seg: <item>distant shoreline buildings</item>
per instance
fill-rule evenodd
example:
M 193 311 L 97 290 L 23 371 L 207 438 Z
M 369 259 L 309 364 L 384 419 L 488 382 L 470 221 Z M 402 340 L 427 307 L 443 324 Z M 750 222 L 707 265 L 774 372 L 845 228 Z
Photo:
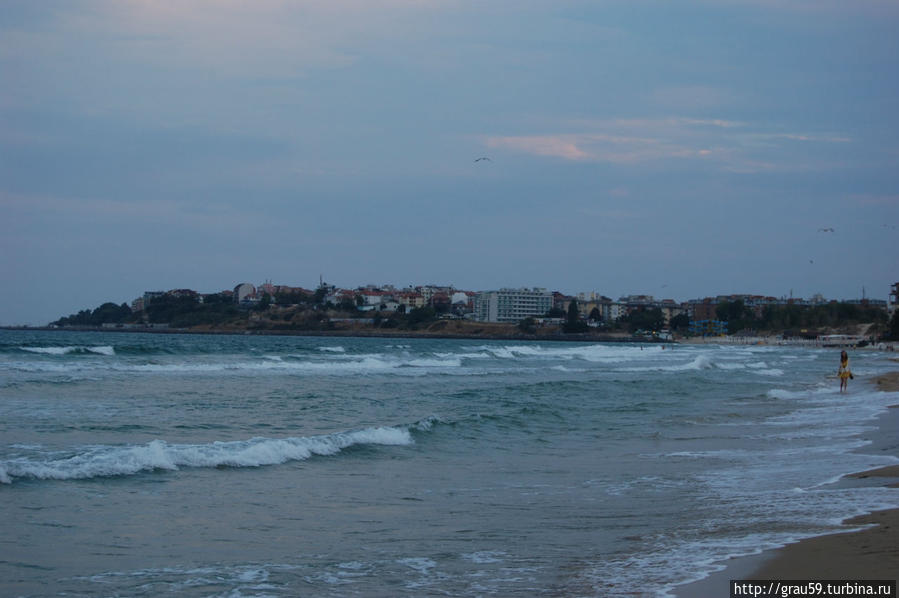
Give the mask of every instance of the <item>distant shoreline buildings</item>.
M 397 288 L 392 285 L 368 285 L 349 289 L 321 283 L 316 290 L 277 284 L 267 281 L 259 285 L 244 282 L 236 285 L 233 289 L 205 295 L 190 289 L 176 289 L 168 291 L 148 291 L 131 303 L 132 312 L 142 312 L 151 301 L 160 297 L 190 297 L 202 303 L 213 297 L 219 302 L 226 300 L 246 308 L 257 306 L 264 301 L 271 305 L 290 305 L 316 297 L 321 304 L 354 308 L 361 312 L 407 311 L 429 307 L 441 315 L 483 322 L 517 323 L 526 318 L 543 318 L 553 312 L 557 318 L 567 313 L 572 302 L 577 302 L 577 309 L 582 319 L 592 322 L 612 323 L 637 311 L 659 310 L 666 325 L 675 317 L 685 315 L 692 321 L 711 321 L 717 318 L 716 310 L 720 304 L 738 302 L 761 318 L 765 306 L 787 306 L 811 307 L 835 303 L 855 304 L 884 309 L 891 317 L 899 305 L 899 282 L 891 284 L 888 301 L 868 298 L 839 301 L 826 299 L 818 293 L 810 299 L 741 294 L 721 295 L 688 300 L 679 303 L 671 299 L 657 299 L 650 295 L 627 295 L 615 300 L 595 292 L 567 295 L 538 287 L 475 291 L 458 289 L 452 286 L 426 285 Z

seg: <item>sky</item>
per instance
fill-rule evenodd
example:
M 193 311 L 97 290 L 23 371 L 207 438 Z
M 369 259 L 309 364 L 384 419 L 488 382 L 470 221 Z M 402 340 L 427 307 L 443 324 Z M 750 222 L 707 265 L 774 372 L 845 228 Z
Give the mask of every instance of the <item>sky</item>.
M 469 290 L 538 286 L 567 293 L 646 294 L 678 300 L 735 293 L 843 299 L 886 298 L 899 268 L 899 0 L 492 0 L 2 0 L 0 14 L 0 276 L 7 286 L 0 300 L 0 325 L 39 324 L 110 301 L 127 303 L 149 290 L 188 288 L 207 293 L 265 281 L 314 289 L 320 278 L 337 286 L 441 284 Z

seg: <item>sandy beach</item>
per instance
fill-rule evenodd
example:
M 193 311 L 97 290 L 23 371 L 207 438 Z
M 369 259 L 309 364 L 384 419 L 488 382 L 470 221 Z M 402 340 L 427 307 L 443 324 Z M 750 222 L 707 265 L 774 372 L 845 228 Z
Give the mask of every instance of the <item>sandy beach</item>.
M 677 591 L 678 598 L 703 598 L 729 595 L 729 579 L 753 579 L 757 580 L 836 579 L 891 579 L 899 581 L 899 508 L 870 513 L 844 521 L 848 533 L 838 533 L 811 538 L 759 555 L 736 559 L 724 570 L 698 582 L 684 586 Z M 871 444 L 864 451 L 899 455 L 899 405 L 895 405 L 879 419 L 877 430 L 870 434 Z M 899 489 L 899 464 L 851 474 L 846 477 Z M 899 392 L 899 371 L 883 375 L 872 381 L 879 390 L 886 392 Z M 860 531 L 849 531 L 861 525 L 871 526 Z

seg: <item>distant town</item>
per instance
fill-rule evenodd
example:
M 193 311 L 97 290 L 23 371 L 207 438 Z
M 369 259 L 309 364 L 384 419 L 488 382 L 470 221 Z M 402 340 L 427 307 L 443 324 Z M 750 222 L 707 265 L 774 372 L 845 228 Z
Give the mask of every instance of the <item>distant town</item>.
M 397 288 L 392 285 L 369 285 L 352 288 L 340 288 L 322 281 L 316 289 L 274 284 L 270 280 L 259 285 L 243 282 L 229 289 L 207 295 L 188 288 L 146 292 L 128 304 L 106 303 L 93 310 L 84 310 L 51 323 L 50 327 L 93 327 L 111 329 L 184 329 L 216 331 L 373 331 L 390 329 L 468 334 L 477 330 L 465 324 L 478 324 L 498 334 L 513 332 L 517 334 L 635 334 L 669 338 L 674 334 L 710 336 L 775 330 L 810 337 L 833 332 L 841 327 L 866 324 L 873 337 L 891 338 L 899 299 L 899 282 L 889 286 L 888 300 L 866 298 L 838 301 L 818 295 L 808 298 L 738 294 L 699 298 L 682 302 L 645 295 L 628 295 L 614 299 L 595 292 L 570 295 L 537 287 L 474 291 L 439 285 L 426 285 Z

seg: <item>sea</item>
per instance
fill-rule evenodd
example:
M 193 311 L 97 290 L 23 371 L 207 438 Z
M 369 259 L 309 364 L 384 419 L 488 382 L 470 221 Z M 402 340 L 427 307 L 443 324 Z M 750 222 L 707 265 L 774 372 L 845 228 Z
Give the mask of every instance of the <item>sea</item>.
M 872 378 L 895 367 L 888 353 L 851 351 L 854 378 L 845 394 L 838 393 L 839 350 L 795 346 L 538 342 L 522 341 L 120 333 L 2 330 L 0 339 L 0 596 L 143 597 L 670 596 L 677 586 L 721 570 L 729 559 L 837 530 L 842 519 L 899 504 L 896 491 L 841 477 L 848 473 L 898 463 L 896 455 L 869 449 L 879 416 L 899 400 L 899 393 L 876 392 Z

